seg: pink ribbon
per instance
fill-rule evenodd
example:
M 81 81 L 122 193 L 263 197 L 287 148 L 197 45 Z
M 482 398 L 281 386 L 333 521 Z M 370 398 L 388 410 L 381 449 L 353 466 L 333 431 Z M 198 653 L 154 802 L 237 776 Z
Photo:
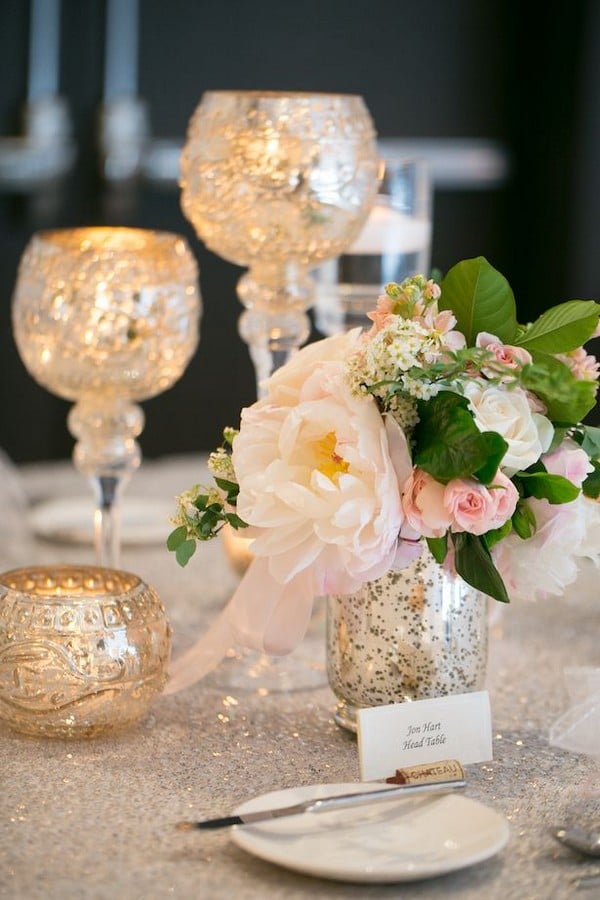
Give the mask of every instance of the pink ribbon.
M 203 636 L 172 664 L 164 694 L 173 694 L 194 684 L 214 669 L 235 643 L 273 656 L 282 656 L 291 652 L 301 641 L 309 626 L 314 597 L 310 570 L 305 569 L 285 584 L 278 583 L 269 573 L 268 559 L 255 557 L 227 605 Z

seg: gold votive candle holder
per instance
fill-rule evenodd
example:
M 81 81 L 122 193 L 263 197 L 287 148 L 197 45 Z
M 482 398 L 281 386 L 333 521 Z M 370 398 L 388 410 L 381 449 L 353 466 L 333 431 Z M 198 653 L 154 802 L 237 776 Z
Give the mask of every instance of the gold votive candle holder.
M 156 592 L 137 575 L 113 569 L 79 565 L 49 565 L 14 569 L 0 575 L 0 719 L 13 729 L 28 735 L 69 739 L 94 737 L 133 724 L 146 713 L 154 695 L 161 691 L 166 681 L 171 645 L 171 632 L 164 608 Z

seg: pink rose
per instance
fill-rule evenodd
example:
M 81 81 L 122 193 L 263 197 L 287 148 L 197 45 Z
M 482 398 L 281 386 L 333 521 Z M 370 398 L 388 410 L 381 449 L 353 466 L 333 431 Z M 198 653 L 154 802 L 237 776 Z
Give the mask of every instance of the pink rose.
M 544 455 L 541 460 L 549 473 L 563 476 L 579 488 L 588 475 L 592 472 L 594 468 L 587 454 L 572 439 L 565 439 L 553 453 Z
M 505 345 L 494 335 L 484 332 L 480 332 L 477 337 L 476 342 L 477 347 L 492 353 L 496 361 L 506 368 L 514 370 L 524 365 L 532 363 L 532 358 L 530 354 L 527 350 L 511 345 Z
M 485 486 L 472 479 L 453 479 L 445 486 L 443 502 L 453 520 L 451 527 L 454 532 L 464 531 L 477 535 L 481 535 L 504 524 L 514 513 L 519 496 L 516 488 L 508 477 L 498 471 L 491 486 Z
M 452 518 L 444 503 L 445 486 L 437 481 L 430 475 L 416 466 L 411 475 L 405 483 L 402 500 L 402 504 L 407 523 L 416 531 L 426 537 L 440 537 L 444 535 L 452 522 Z

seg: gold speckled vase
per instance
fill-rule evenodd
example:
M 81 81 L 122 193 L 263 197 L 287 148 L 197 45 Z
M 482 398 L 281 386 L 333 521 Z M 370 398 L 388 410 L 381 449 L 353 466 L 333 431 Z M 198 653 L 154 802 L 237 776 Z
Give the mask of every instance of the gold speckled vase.
M 335 718 L 339 725 L 353 731 L 357 728 L 357 709 L 479 690 L 484 686 L 487 661 L 488 598 L 456 576 L 439 566 L 425 548 L 421 557 L 404 569 L 391 571 L 378 580 L 366 583 L 356 593 L 329 596 L 327 602 L 327 666 L 329 683 L 338 700 Z

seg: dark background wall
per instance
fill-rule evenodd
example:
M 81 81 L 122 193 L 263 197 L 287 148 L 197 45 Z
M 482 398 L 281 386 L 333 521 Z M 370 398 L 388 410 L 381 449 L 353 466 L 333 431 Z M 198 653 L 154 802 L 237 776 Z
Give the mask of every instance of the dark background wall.
M 362 93 L 381 137 L 492 138 L 508 149 L 512 174 L 503 186 L 482 190 L 436 190 L 434 205 L 433 264 L 443 270 L 463 257 L 483 254 L 510 279 L 524 322 L 557 301 L 600 294 L 600 251 L 596 221 L 600 189 L 600 2 L 555 2 L 538 11 L 538 4 L 493 0 L 306 0 L 296 3 L 268 0 L 140 0 L 139 92 L 148 102 L 154 135 L 181 137 L 203 91 L 213 88 L 247 88 Z M 10 303 L 19 257 L 34 230 L 85 224 L 125 224 L 185 233 L 199 262 L 205 311 L 199 350 L 183 378 L 171 391 L 143 405 L 148 419 L 141 441 L 145 457 L 207 449 L 218 442 L 223 424 L 236 424 L 241 406 L 254 400 L 254 376 L 245 346 L 237 336 L 238 303 L 234 287 L 241 271 L 205 250 L 180 211 L 178 190 L 139 183 L 132 197 L 111 193 L 99 175 L 96 129 L 102 90 L 105 9 L 102 0 L 64 0 L 62 10 L 61 92 L 70 104 L 79 156 L 74 169 L 58 191 L 53 207 L 37 197 L 0 189 L 0 446 L 16 461 L 69 456 L 72 444 L 66 425 L 68 405 L 39 388 L 26 373 L 15 350 L 10 327 Z M 17 134 L 26 90 L 29 5 L 23 0 L 0 0 L 0 135 Z

